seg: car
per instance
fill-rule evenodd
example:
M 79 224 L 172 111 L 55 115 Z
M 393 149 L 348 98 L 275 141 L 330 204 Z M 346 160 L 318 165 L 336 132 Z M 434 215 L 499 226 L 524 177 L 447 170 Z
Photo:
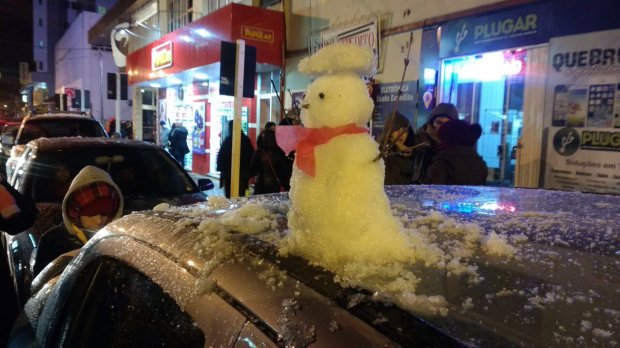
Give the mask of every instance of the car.
M 14 166 L 24 147 L 30 141 L 42 137 L 52 138 L 53 137 L 71 137 L 75 136 L 88 137 L 108 137 L 106 132 L 101 123 L 92 117 L 81 113 L 61 112 L 57 113 L 51 113 L 31 115 L 27 115 L 22 121 L 14 141 L 9 158 L 6 163 L 6 170 L 7 178 L 10 179 L 14 171 Z
M 7 122 L 3 127 L 0 133 L 0 171 L 2 175 L 6 176 L 6 163 L 11 154 L 11 150 L 15 142 L 15 138 L 19 129 L 21 122 Z
M 384 264 L 367 260 L 359 264 L 346 264 L 350 273 L 327 269 L 286 248 L 296 232 L 290 230 L 286 219 L 290 204 L 285 193 L 230 200 L 211 196 L 207 204 L 161 208 L 129 214 L 101 229 L 79 252 L 59 258 L 42 271 L 33 284 L 33 294 L 17 322 L 8 345 L 25 346 L 34 343 L 40 347 L 89 346 L 193 346 L 266 347 L 286 346 L 371 347 L 450 347 L 454 346 L 513 347 L 615 346 L 620 340 L 620 242 L 617 237 L 620 213 L 620 197 L 585 193 L 491 187 L 414 185 L 385 187 L 394 212 L 415 242 L 412 246 L 419 260 Z M 440 255 L 440 263 L 427 261 L 434 255 Z M 343 249 L 352 243 L 341 239 Z M 307 251 L 317 248 L 312 242 Z
M 124 139 L 68 137 L 66 138 L 39 138 L 28 143 L 16 163 L 16 171 L 9 183 L 21 193 L 34 201 L 39 209 L 39 215 L 32 229 L 13 236 L 5 235 L 7 253 L 18 296 L 22 305 L 28 297 L 32 272 L 30 257 L 42 233 L 62 222 L 61 204 L 72 180 L 84 166 L 93 165 L 108 171 L 123 193 L 125 214 L 135 210 L 149 209 L 160 203 L 182 205 L 205 201 L 207 197 L 204 191 L 213 188 L 213 183 L 208 179 L 199 179 L 197 184 L 181 166 L 165 151 L 161 147 L 143 142 Z

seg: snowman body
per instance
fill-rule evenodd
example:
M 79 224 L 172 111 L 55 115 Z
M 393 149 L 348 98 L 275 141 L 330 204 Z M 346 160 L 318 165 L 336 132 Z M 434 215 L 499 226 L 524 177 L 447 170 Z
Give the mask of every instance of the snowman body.
M 376 160 L 379 154 L 378 145 L 368 132 L 353 134 L 341 134 L 314 148 L 315 168 L 314 176 L 294 165 L 289 196 L 291 201 L 288 219 L 291 232 L 289 239 L 289 249 L 329 268 L 337 268 L 351 261 L 371 260 L 380 264 L 405 259 L 410 250 L 400 222 L 392 215 L 388 199 L 384 189 L 384 160 Z M 341 127 L 352 124 L 365 128 L 372 114 L 373 104 L 364 81 L 357 72 L 349 69 L 356 64 L 351 62 L 340 69 L 334 68 L 316 79 L 308 88 L 303 103 L 302 121 L 305 127 L 317 129 Z M 364 53 L 355 45 L 348 54 L 347 47 L 341 48 L 348 56 Z M 303 246 L 312 245 L 311 251 Z

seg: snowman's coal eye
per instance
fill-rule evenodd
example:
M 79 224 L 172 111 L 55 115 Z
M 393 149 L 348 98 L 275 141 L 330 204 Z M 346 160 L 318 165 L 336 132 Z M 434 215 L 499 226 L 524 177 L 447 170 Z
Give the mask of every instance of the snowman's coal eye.
M 320 92 L 322 93 L 319 93 L 319 95 L 320 99 L 324 99 L 325 96 L 324 93 Z

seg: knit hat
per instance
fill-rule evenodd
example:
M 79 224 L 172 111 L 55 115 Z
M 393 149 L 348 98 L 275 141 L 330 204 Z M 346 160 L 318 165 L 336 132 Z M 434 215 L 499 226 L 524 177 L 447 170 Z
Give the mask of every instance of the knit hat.
M 480 125 L 476 123 L 471 125 L 465 121 L 456 119 L 452 119 L 443 125 L 438 131 L 438 135 L 442 142 L 449 144 L 473 146 L 482 134 L 482 129 Z
M 83 186 L 73 191 L 68 199 L 66 208 L 68 217 L 78 225 L 80 216 L 93 216 L 97 215 L 108 216 L 113 216 L 118 212 L 120 201 L 117 191 L 111 185 L 104 182 L 93 182 L 93 183 Z
M 432 110 L 428 124 L 432 124 L 436 118 L 441 117 L 446 117 L 452 119 L 458 119 L 458 112 L 457 107 L 450 103 L 440 103 Z

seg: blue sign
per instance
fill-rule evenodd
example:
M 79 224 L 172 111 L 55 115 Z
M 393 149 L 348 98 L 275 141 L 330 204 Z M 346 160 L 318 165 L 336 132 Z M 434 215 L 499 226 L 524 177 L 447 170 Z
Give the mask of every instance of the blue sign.
M 470 17 L 447 23 L 441 27 L 440 58 L 478 53 L 532 45 L 546 42 L 550 39 L 549 16 L 549 6 L 545 3 L 521 7 L 517 9 L 480 17 Z

